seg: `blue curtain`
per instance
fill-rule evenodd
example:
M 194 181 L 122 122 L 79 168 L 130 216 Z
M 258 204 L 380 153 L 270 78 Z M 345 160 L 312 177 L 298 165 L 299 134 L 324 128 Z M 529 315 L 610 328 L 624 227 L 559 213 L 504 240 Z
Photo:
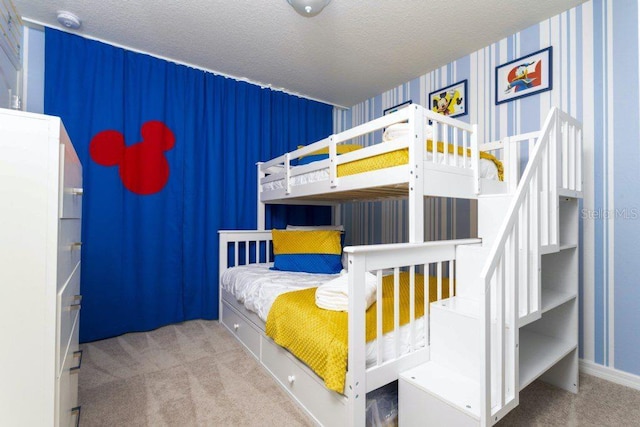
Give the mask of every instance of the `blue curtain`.
M 83 235 L 81 287 L 83 296 L 80 339 L 85 342 L 197 318 L 214 319 L 218 317 L 218 229 L 251 229 L 256 227 L 256 161 L 269 159 L 295 147 L 327 136 L 332 130 L 332 106 L 269 90 L 46 28 L 45 43 L 45 113 L 61 117 L 84 167 Z M 280 208 L 271 210 L 268 226 L 281 227 L 287 223 L 326 223 L 330 219 L 327 209 L 306 208 L 294 210 Z

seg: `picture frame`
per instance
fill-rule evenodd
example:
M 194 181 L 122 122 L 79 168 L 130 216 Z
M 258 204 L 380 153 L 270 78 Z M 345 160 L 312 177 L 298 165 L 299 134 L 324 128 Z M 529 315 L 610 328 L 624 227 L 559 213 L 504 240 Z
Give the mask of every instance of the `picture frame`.
M 552 90 L 552 46 L 545 48 L 498 66 L 495 69 L 495 101 L 496 105 L 533 95 Z
M 428 98 L 428 106 L 432 111 L 451 117 L 462 116 L 468 114 L 467 105 L 467 81 L 466 79 L 443 88 L 429 93 Z
M 383 110 L 383 116 L 389 114 L 390 114 L 398 110 L 411 104 L 412 104 L 412 100 L 408 100 L 394 106 L 387 108 Z

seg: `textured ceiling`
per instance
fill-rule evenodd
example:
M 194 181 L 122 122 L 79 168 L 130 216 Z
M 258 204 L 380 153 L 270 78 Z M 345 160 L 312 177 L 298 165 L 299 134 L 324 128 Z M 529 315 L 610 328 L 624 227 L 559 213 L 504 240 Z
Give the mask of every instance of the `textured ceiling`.
M 78 34 L 201 68 L 341 106 L 350 106 L 376 95 L 583 2 L 576 0 L 334 0 L 316 17 L 306 18 L 299 15 L 283 0 L 13 0 L 19 12 L 27 22 L 61 28 L 56 19 L 57 11 L 65 10 L 76 14 L 83 22 Z

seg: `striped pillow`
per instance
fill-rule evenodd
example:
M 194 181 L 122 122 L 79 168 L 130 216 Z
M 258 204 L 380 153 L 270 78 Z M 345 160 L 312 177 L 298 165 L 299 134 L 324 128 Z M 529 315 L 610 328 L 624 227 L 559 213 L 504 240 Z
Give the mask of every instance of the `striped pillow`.
M 279 230 L 273 229 L 272 233 L 274 256 L 274 270 L 329 274 L 339 274 L 342 268 L 341 259 L 341 231 L 333 230 L 302 231 L 298 230 Z
M 327 147 L 313 152 L 308 155 L 300 157 L 298 160 L 297 165 L 305 165 L 317 161 L 327 159 L 329 158 L 329 148 Z M 338 155 L 343 154 L 363 148 L 361 145 L 355 144 L 338 144 L 336 147 L 336 152 Z M 298 148 L 302 148 L 305 146 L 298 146 Z

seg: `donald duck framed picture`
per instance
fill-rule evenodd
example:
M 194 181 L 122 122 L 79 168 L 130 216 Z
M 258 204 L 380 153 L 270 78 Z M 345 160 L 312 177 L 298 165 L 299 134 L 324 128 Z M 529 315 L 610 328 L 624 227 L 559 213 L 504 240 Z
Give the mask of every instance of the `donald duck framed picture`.
M 496 85 L 495 83 L 496 97 L 496 104 L 500 104 L 524 97 L 533 95 L 552 89 L 552 46 L 543 49 L 496 67 L 495 71 Z

